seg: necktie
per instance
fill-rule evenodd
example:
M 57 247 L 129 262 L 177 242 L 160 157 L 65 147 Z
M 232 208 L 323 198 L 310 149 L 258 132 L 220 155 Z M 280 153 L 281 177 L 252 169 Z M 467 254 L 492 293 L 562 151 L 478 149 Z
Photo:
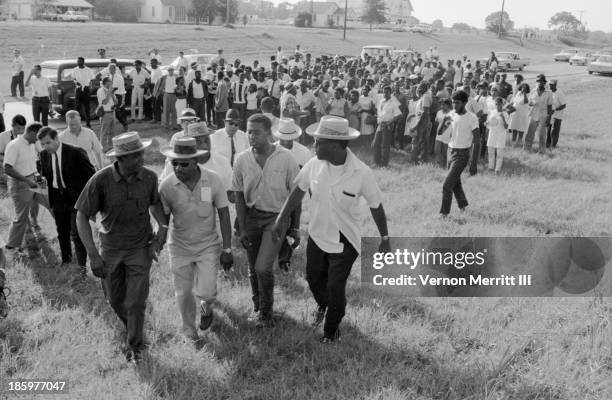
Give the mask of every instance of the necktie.
M 234 139 L 233 136 L 230 136 L 231 148 L 231 156 L 230 163 L 232 167 L 233 167 L 235 152 L 236 152 L 235 147 Z
M 62 179 L 57 153 L 52 156 L 54 157 L 55 171 L 54 175 L 55 175 L 57 186 L 59 190 L 61 190 L 65 187 Z
M 242 87 L 243 87 L 242 83 L 239 84 L 238 93 L 238 101 L 241 102 L 242 102 Z

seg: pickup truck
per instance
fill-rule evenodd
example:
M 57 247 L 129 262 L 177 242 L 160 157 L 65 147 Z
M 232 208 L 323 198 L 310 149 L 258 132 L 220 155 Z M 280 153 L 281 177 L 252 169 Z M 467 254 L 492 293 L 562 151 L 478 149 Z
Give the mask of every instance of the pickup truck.
M 496 55 L 498 62 L 498 69 L 504 71 L 508 71 L 512 69 L 516 69 L 522 71 L 526 66 L 530 64 L 530 60 L 525 58 L 520 57 L 519 53 L 513 52 L 497 52 Z
M 77 13 L 78 12 L 72 11 L 68 11 L 64 14 L 58 14 L 57 16 L 57 20 L 59 21 L 74 22 L 88 22 L 90 18 L 86 15 Z

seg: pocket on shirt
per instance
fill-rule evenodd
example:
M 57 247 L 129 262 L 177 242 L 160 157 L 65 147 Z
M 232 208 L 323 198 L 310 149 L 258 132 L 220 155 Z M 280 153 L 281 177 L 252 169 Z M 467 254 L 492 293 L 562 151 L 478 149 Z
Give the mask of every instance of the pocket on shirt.
M 270 171 L 269 176 L 269 183 L 272 188 L 281 189 L 287 189 L 286 184 L 286 173 L 283 171 Z
M 212 213 L 212 204 L 209 202 L 200 202 L 197 207 L 197 213 L 198 217 L 205 218 L 209 217 Z

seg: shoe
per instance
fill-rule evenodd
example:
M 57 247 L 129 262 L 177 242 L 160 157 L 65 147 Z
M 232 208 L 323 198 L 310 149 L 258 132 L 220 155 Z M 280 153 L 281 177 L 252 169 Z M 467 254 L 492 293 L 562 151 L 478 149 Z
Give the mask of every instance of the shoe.
M 274 322 L 271 314 L 260 312 L 256 321 L 255 322 L 255 326 L 258 328 L 270 328 L 274 327 Z
M 334 333 L 330 335 L 326 333 L 326 334 L 319 339 L 320 343 L 325 344 L 329 344 L 338 343 L 340 340 L 340 332 L 338 328 Z
M 460 212 L 463 213 L 467 212 L 466 211 L 466 207 L 468 206 L 460 208 Z
M 79 266 L 79 276 L 78 274 L 79 279 L 85 280 L 87 277 L 87 270 L 86 266 Z
M 257 321 L 259 317 L 259 311 L 256 307 L 249 315 L 247 318 L 247 321 L 253 323 Z
M 142 360 L 142 355 L 141 351 L 134 350 L 132 349 L 128 349 L 125 354 L 126 360 L 128 363 L 135 365 L 139 364 Z
M 326 308 L 322 307 L 318 307 L 318 309 L 313 312 L 313 319 L 312 326 L 314 327 L 318 327 L 323 321 L 325 317 L 326 312 Z
M 291 264 L 290 263 L 289 261 L 281 261 L 283 262 L 279 262 L 279 269 L 280 269 L 285 272 L 288 272 Z
M 201 316 L 200 317 L 200 322 L 199 326 L 200 330 L 204 331 L 208 329 L 212 323 L 214 316 L 213 310 L 211 309 L 207 309 L 205 303 L 202 303 L 200 307 Z

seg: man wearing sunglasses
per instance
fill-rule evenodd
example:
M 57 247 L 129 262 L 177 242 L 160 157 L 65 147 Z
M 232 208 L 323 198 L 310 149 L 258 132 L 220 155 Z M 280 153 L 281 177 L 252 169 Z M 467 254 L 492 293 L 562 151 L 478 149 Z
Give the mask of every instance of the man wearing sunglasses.
M 249 148 L 249 140 L 246 133 L 239 129 L 241 118 L 239 113 L 235 110 L 228 110 L 225 120 L 225 127 L 216 131 L 211 137 L 211 143 L 215 153 L 222 155 L 230 161 L 230 165 L 233 167 L 235 159 L 239 153 Z
M 165 215 L 173 217 L 170 225 L 168 243 L 170 258 L 170 265 L 173 273 L 175 292 L 182 319 L 182 331 L 185 336 L 195 341 L 199 340 L 196 325 L 196 297 L 200 310 L 199 329 L 204 330 L 209 328 L 213 319 L 212 305 L 215 301 L 217 292 L 217 266 L 218 261 L 226 271 L 230 269 L 233 263 L 231 248 L 231 227 L 226 190 L 217 174 L 198 165 L 199 158 L 208 156 L 210 152 L 197 149 L 196 139 L 191 137 L 177 138 L 173 146 L 160 150 L 170 161 L 174 171 L 161 182 L 159 190 Z M 216 229 L 215 207 L 219 216 L 223 247 L 221 252 L 219 239 Z

